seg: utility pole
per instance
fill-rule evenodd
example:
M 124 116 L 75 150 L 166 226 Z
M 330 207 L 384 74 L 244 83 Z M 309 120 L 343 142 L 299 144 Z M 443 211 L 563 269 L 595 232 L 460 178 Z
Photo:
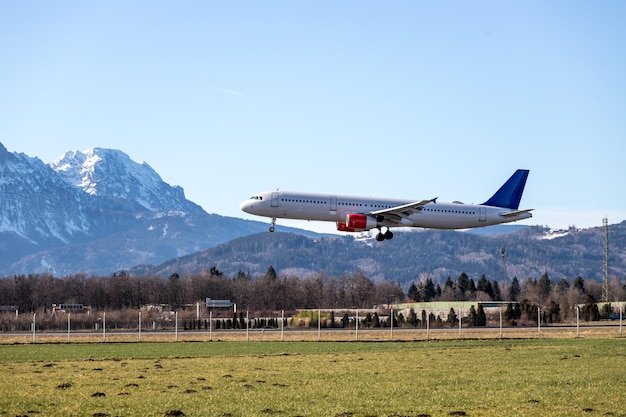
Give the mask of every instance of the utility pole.
M 608 218 L 605 217 L 603 220 L 604 234 L 604 257 L 602 279 L 602 302 L 607 303 L 609 302 L 609 239 L 609 235 Z

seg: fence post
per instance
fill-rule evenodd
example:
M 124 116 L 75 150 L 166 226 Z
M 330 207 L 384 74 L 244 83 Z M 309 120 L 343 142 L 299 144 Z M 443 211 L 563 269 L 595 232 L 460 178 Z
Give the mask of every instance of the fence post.
M 178 339 L 178 311 L 176 311 L 175 314 L 175 340 L 177 343 Z
M 391 322 L 390 323 L 390 340 L 394 341 L 393 340 L 393 327 L 394 317 L 393 308 L 391 308 L 390 317 Z
M 281 341 L 284 341 L 284 310 L 281 310 Z
M 538 338 L 541 338 L 541 317 L 540 308 L 538 305 L 538 314 L 537 318 L 538 324 Z
M 318 339 L 316 340 L 320 341 L 321 337 L 321 309 L 318 309 Z
M 106 342 L 106 312 L 104 312 L 103 315 L 103 342 Z
M 70 332 L 71 326 L 71 312 L 68 312 L 68 329 L 67 340 L 68 344 L 70 341 L 70 336 L 71 330 Z
M 140 343 L 141 341 L 141 323 L 142 315 L 141 311 L 139 311 L 138 318 L 138 339 Z
M 33 320 L 32 324 L 33 334 L 33 343 L 36 343 L 36 313 L 33 313 Z

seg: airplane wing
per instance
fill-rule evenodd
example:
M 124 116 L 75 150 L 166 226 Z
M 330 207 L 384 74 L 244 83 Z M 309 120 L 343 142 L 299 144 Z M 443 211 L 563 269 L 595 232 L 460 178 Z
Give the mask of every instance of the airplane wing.
M 437 197 L 436 198 L 415 202 L 393 207 L 370 212 L 369 214 L 375 216 L 380 219 L 393 223 L 400 224 L 402 220 L 417 212 L 421 211 L 424 206 L 430 203 L 436 203 Z

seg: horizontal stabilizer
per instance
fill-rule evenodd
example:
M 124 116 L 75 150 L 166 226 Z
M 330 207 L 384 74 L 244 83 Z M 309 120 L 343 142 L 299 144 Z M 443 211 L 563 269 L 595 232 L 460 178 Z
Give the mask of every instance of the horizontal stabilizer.
M 525 209 L 523 210 L 518 210 L 509 212 L 501 213 L 500 215 L 503 217 L 511 217 L 516 216 L 520 214 L 527 213 L 535 209 Z

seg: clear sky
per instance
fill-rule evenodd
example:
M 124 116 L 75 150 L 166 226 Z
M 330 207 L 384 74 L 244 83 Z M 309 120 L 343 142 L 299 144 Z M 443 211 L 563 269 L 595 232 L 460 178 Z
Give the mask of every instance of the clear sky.
M 239 203 L 255 192 L 276 189 L 420 199 L 433 197 L 481 204 L 519 167 L 531 170 L 521 207 L 535 209 L 534 218 L 523 222 L 560 228 L 600 226 L 605 215 L 611 224 L 626 220 L 626 1 L 407 1 L 385 2 L 351 1 L 8 1 L 0 3 L 0 140 L 11 152 L 21 152 L 49 163 L 67 151 L 99 147 L 123 150 L 135 161 L 146 161 L 170 184 L 183 186 L 187 197 L 211 213 L 262 220 L 239 211 Z M 313 222 L 279 223 L 330 231 Z

